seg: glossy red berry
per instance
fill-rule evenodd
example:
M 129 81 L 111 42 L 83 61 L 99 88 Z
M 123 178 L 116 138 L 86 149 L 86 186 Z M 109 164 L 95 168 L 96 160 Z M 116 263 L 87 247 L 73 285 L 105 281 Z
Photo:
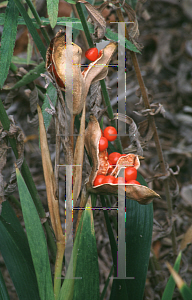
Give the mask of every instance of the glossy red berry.
M 131 180 L 136 180 L 137 176 L 137 170 L 133 167 L 127 167 L 126 169 L 125 167 L 124 174 L 125 178 L 126 182 L 127 182 Z
M 105 150 L 106 148 L 107 150 L 108 145 L 108 141 L 105 137 L 101 137 L 99 141 L 99 151 L 101 152 Z
M 96 177 L 93 184 L 95 186 L 102 184 L 102 182 L 105 177 L 104 175 L 100 175 L 96 176 Z
M 109 183 L 114 183 L 115 179 L 115 177 L 110 175 L 107 176 L 106 175 L 102 182 L 102 184 Z
M 125 184 L 125 179 L 122 177 L 119 177 L 115 178 L 114 184 Z
M 91 61 L 95 61 L 98 57 L 98 49 L 94 47 L 95 48 L 92 48 L 88 49 L 85 53 L 85 57 Z
M 135 184 L 142 185 L 136 180 L 130 180 L 125 183 L 127 184 Z
M 100 51 L 97 58 L 99 58 L 102 54 L 102 50 L 100 50 Z
M 109 141 L 114 141 L 117 137 L 117 131 L 114 127 L 110 126 L 109 126 L 105 128 L 104 131 L 104 135 L 107 139 Z
M 112 152 L 114 153 L 109 154 L 109 159 L 112 165 L 116 165 L 116 164 L 118 160 L 121 156 L 121 154 L 117 152 Z

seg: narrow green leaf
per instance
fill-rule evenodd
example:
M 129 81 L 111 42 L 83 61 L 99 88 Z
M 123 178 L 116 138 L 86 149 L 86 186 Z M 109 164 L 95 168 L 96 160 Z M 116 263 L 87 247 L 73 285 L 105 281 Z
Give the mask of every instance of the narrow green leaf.
M 6 78 L 7 78 L 8 73 L 14 48 L 17 30 L 17 21 L 19 13 L 17 8 L 13 0 L 9 0 L 6 10 L 5 15 L 4 25 L 1 42 L 0 55 L 0 88 L 2 88 Z
M 93 220 L 92 211 L 88 206 L 90 206 L 90 201 L 86 207 L 87 209 L 83 212 L 78 229 L 75 239 L 73 250 L 73 269 L 72 271 L 71 260 L 68 269 L 63 285 L 61 289 L 59 300 L 67 299 L 68 300 L 77 300 L 81 299 L 86 300 L 94 299 L 99 300 L 99 273 L 97 251 L 95 236 L 94 228 L 94 224 Z M 74 277 L 79 277 L 79 279 L 74 279 Z
M 0 270 L 0 300 L 10 300 L 6 286 L 1 272 Z
M 127 0 L 126 2 L 135 10 L 137 2 L 139 1 L 137 0 Z
M 59 0 L 47 0 L 47 6 L 48 14 L 50 22 L 51 27 L 53 28 L 55 27 L 57 22 L 58 8 Z
M 55 107 L 57 99 L 57 93 L 56 88 L 52 85 L 54 84 L 50 83 L 47 89 L 47 91 L 45 96 L 44 101 L 42 108 L 42 112 L 45 126 L 46 132 L 50 124 L 52 117 L 53 116 L 44 110 L 47 108 L 51 109 L 51 108 L 49 100 L 50 99 L 54 107 Z
M 75 241 L 73 247 L 72 253 L 73 257 L 70 260 L 69 266 L 67 270 L 67 274 L 66 275 L 62 286 L 60 291 L 59 300 L 67 299 L 68 300 L 72 300 L 73 298 L 74 289 L 75 275 L 77 262 L 77 258 L 78 254 L 79 244 L 81 233 L 81 229 L 83 218 L 84 212 L 83 212 L 79 225 L 76 236 L 75 237 Z M 80 280 L 82 279 L 77 279 Z
M 2 203 L 2 213 L 0 217 L 0 250 L 12 280 L 17 292 L 19 299 L 23 300 L 27 299 L 32 300 L 36 299 L 40 300 L 39 295 L 37 282 L 28 243 L 27 238 L 14 212 L 7 201 Z
M 150 253 L 152 235 L 153 221 L 153 208 L 152 203 L 148 205 L 141 205 L 137 202 L 132 200 L 127 199 L 126 202 L 126 277 L 134 277 L 134 279 L 114 279 L 111 292 L 110 300 L 121 299 L 135 300 L 139 300 L 143 298 L 144 289 L 145 285 Z M 147 186 L 142 176 L 138 173 L 137 180 L 143 185 Z
M 126 263 L 127 261 L 126 270 L 126 276 L 136 278 L 131 280 L 126 280 L 126 284 L 128 296 L 128 299 L 133 300 L 139 300 L 143 298 L 143 296 L 145 285 L 148 267 L 152 236 L 153 222 L 153 204 L 151 203 L 147 205 L 141 205 L 137 202 L 129 199 L 126 202 Z M 137 180 L 143 185 L 148 186 L 142 176 L 138 173 Z
M 14 0 L 15 3 L 24 20 L 27 27 L 38 49 L 40 53 L 44 60 L 45 62 L 46 56 L 46 49 L 38 33 L 35 28 L 31 19 L 27 13 L 20 0 Z
M 175 287 L 175 282 L 172 275 L 170 275 L 169 279 L 166 285 L 165 289 L 163 293 L 162 300 L 172 299 Z M 174 267 L 174 269 L 178 274 L 180 265 L 181 260 L 182 252 L 180 252 L 175 262 Z
M 93 300 L 99 300 L 99 272 L 97 250 L 96 241 L 94 227 L 94 223 L 92 211 L 89 202 L 86 206 L 86 210 L 84 212 L 82 225 L 81 229 L 79 245 L 79 249 L 77 258 L 76 277 L 82 277 L 82 279 L 76 279 L 74 286 L 74 295 L 73 300 L 77 300 L 81 299 L 88 300 L 92 299 Z
M 83 30 L 83 28 L 81 22 L 78 18 L 64 17 L 58 17 L 57 20 L 57 25 L 62 26 L 72 26 L 74 29 Z M 50 22 L 48 18 L 41 17 L 40 19 L 41 21 L 42 26 L 45 26 L 50 25 Z M 26 25 L 25 21 L 23 17 L 19 16 L 18 19 L 18 25 Z M 0 25 L 4 25 L 5 19 L 5 14 L 3 13 L 1 14 L 0 15 Z M 87 22 L 89 30 L 92 34 L 94 31 L 94 27 L 92 23 Z M 31 19 L 31 21 L 33 24 L 35 28 L 40 28 L 35 19 Z
M 38 44 L 42 48 L 44 48 L 44 45 L 42 45 L 42 41 L 36 38 L 36 32 L 35 28 L 39 28 L 39 26 L 36 21 L 35 19 L 31 19 L 28 15 L 25 10 L 23 11 L 24 7 L 23 9 L 19 6 L 23 13 L 23 16 L 18 18 L 18 25 L 24 25 L 26 24 L 38 48 Z M 80 30 L 84 30 L 81 22 L 78 18 L 70 17 L 58 17 L 57 20 L 56 25 L 65 26 L 71 26 L 75 29 Z M 118 42 L 118 34 L 112 31 L 111 29 L 107 28 L 106 31 L 106 37 L 113 41 Z M 135 52 L 140 53 L 140 52 L 131 42 L 126 39 L 125 40 L 125 47 L 130 50 Z M 47 18 L 41 17 L 41 21 L 43 27 L 50 24 L 50 22 Z M 94 33 L 94 26 L 90 22 L 86 22 L 90 33 Z M 4 25 L 5 19 L 5 14 L 1 14 L 0 17 L 0 25 Z M 20 0 L 14 0 L 16 2 Z
M 183 284 L 181 288 L 179 289 L 182 296 L 184 300 L 191 300 L 192 298 L 192 292 L 188 286 L 186 285 L 188 284 Z
M 73 32 L 73 41 L 74 39 L 74 42 L 77 37 L 79 33 L 79 30 L 81 30 L 77 28 L 76 30 L 74 27 Z M 82 10 L 85 18 L 87 21 L 88 15 L 88 13 L 86 8 L 85 5 L 82 5 Z M 88 0 L 89 3 L 93 5 L 94 5 L 95 1 L 96 0 Z M 89 28 L 89 30 L 92 34 L 94 32 L 94 28 L 93 26 L 93 31 L 91 32 Z M 74 17 L 74 12 L 73 13 L 72 11 L 71 16 Z M 88 22 L 87 23 L 88 25 Z
M 11 225 L 14 230 L 15 231 L 20 235 L 23 240 L 23 243 L 25 243 L 25 248 L 27 248 L 27 246 L 29 251 L 28 253 L 31 259 L 30 251 L 28 245 L 28 243 L 27 238 L 22 226 L 21 225 L 17 217 L 8 200 L 4 202 L 3 201 L 2 208 L 1 217 L 10 225 Z M 32 263 L 32 260 L 31 261 Z
M 108 284 L 109 286 L 110 277 L 111 277 L 113 273 L 114 268 L 112 265 L 110 272 L 106 281 L 105 285 L 101 294 L 100 300 L 104 300 L 105 294 L 107 290 Z
M 41 300 L 54 300 L 54 296 L 51 276 L 51 272 L 50 267 L 48 254 L 46 241 L 44 233 L 39 217 L 32 199 L 30 194 L 20 173 L 18 169 L 16 169 L 17 180 L 20 198 L 24 220 L 28 239 L 30 249 L 34 266 L 38 284 L 40 296 Z
M 15 84 L 11 89 L 15 89 L 28 84 L 36 79 L 40 76 L 40 74 L 45 72 L 46 71 L 45 67 L 45 63 L 43 62 L 41 63 L 32 70 L 25 75 L 24 75 L 22 79 Z
M 192 281 L 191 279 L 190 287 L 191 293 L 192 291 Z
M 27 65 L 27 60 L 27 59 L 16 56 L 12 56 L 12 61 L 11 59 L 12 63 L 16 64 Z M 32 60 L 31 59 L 28 63 L 30 65 L 35 65 L 36 67 L 37 63 L 37 62 Z
M 105 199 L 106 196 L 102 196 L 101 194 L 100 199 L 102 204 L 103 210 L 104 215 L 107 227 L 107 229 L 109 237 L 111 248 L 113 260 L 113 264 L 115 272 L 115 277 L 117 273 L 117 241 L 115 239 L 111 225 L 111 223 L 108 214 L 107 210 L 105 208 L 107 207 Z
M 40 217 L 43 218 L 45 217 L 45 212 L 38 193 L 34 182 L 28 166 L 25 160 L 24 158 L 24 160 L 21 169 L 22 174 L 25 180 L 25 182 L 29 190 L 34 202 Z M 51 252 L 53 259 L 54 260 L 55 260 L 56 254 L 56 246 L 51 229 L 47 221 L 44 223 L 44 227 L 46 231 L 49 248 Z M 10 125 L 10 121 L 4 107 L 2 102 L 0 98 L 0 120 L 4 129 L 5 130 L 9 131 Z M 18 158 L 18 154 L 16 146 L 16 140 L 13 138 L 8 137 L 9 143 L 10 143 L 14 153 L 15 157 Z
M 107 200 L 107 196 L 100 196 L 101 201 L 102 205 L 108 233 L 110 242 L 112 255 L 113 259 L 114 275 L 116 278 L 117 274 L 117 242 L 115 239 L 108 214 L 107 210 L 105 209 L 103 209 L 107 207 L 105 200 L 105 197 Z M 125 280 L 121 279 L 114 279 L 113 282 L 111 293 L 110 300 L 121 299 L 127 299 L 127 295 L 126 284 Z
M 72 4 L 76 4 L 76 1 L 72 0 L 66 0 L 66 2 Z
M 116 41 L 114 42 L 118 42 L 119 41 L 118 34 L 114 32 L 108 28 L 107 27 L 105 36 L 111 40 Z M 136 48 L 136 46 L 132 44 L 129 40 L 125 39 L 125 47 L 131 51 L 139 53 L 141 52 Z M 120 39 L 120 44 L 124 46 L 123 42 Z

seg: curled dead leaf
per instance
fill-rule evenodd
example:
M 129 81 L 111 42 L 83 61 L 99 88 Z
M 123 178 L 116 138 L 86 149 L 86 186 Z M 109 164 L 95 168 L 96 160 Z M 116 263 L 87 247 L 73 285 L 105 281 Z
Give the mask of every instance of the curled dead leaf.
M 143 47 L 142 45 L 138 43 L 139 31 L 138 21 L 137 20 L 135 11 L 133 10 L 131 6 L 126 3 L 124 3 L 123 6 L 124 9 L 126 14 L 127 14 L 129 22 L 134 22 L 131 24 L 129 24 L 129 30 L 128 28 L 129 34 L 129 40 L 136 46 L 139 51 L 141 51 Z
M 92 21 L 94 24 L 95 30 L 94 35 L 94 39 L 95 41 L 99 41 L 101 39 L 105 36 L 106 27 L 106 23 L 105 19 L 102 15 L 101 12 L 88 2 L 84 0 L 80 0 L 77 2 L 80 2 L 84 4 Z
M 109 167 L 103 168 L 106 154 L 101 152 L 99 154 L 99 141 L 101 136 L 101 132 L 99 124 L 94 115 L 90 115 L 88 126 L 85 132 L 85 145 L 88 155 L 91 157 L 93 166 L 87 183 L 87 187 L 88 191 L 98 194 L 119 194 L 125 195 L 126 191 L 126 197 L 130 199 L 138 201 L 138 203 L 143 204 L 148 204 L 156 197 L 160 198 L 160 196 L 152 190 L 145 186 L 134 184 L 116 184 L 110 183 L 102 184 L 97 186 L 93 186 L 93 183 L 97 175 L 101 174 L 106 175 Z M 121 169 L 129 166 L 133 166 L 137 169 L 140 165 L 139 159 L 139 155 L 129 154 L 119 158 L 114 169 L 111 174 L 112 176 L 117 177 Z

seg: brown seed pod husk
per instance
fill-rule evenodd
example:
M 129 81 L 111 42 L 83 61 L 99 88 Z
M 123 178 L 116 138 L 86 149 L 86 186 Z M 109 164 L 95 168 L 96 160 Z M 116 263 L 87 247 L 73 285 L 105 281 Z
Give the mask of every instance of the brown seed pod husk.
M 111 195 L 109 194 L 119 195 L 117 194 L 125 195 L 125 192 L 127 198 L 134 200 L 141 204 L 147 204 L 151 202 L 155 197 L 160 198 L 160 196 L 155 192 L 147 187 L 142 185 L 132 184 L 111 184 L 113 183 L 102 184 L 98 186 L 93 186 L 93 183 L 97 175 L 101 174 L 100 168 L 102 167 L 103 163 L 98 160 L 105 156 L 100 156 L 99 149 L 99 141 L 101 136 L 101 132 L 99 124 L 95 116 L 91 115 L 89 121 L 88 126 L 85 133 L 85 146 L 89 156 L 91 157 L 93 165 L 89 179 L 87 183 L 87 188 L 90 192 L 103 195 Z M 116 178 L 121 168 L 124 168 L 128 166 L 134 166 L 136 169 L 139 168 L 140 164 L 138 155 L 128 154 L 128 155 L 120 157 L 112 174 Z
M 47 51 L 46 62 L 46 67 L 49 73 L 54 77 L 58 84 L 61 89 L 65 89 L 66 102 L 71 115 L 77 115 L 82 111 L 91 83 L 93 83 L 103 79 L 107 76 L 108 69 L 108 65 L 117 47 L 117 43 L 109 43 L 105 48 L 101 50 L 101 55 L 93 62 L 89 64 L 88 68 L 81 72 L 81 61 L 82 49 L 77 45 L 70 40 L 66 39 L 65 33 L 61 29 L 52 40 L 49 47 Z

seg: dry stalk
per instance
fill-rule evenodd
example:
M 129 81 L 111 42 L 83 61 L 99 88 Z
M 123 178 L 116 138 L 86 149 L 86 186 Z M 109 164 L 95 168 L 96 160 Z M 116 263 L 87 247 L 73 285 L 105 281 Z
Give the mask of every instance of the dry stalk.
M 150 105 L 144 82 L 142 77 L 138 62 L 137 57 L 135 52 L 130 51 L 130 53 L 133 64 L 137 78 L 140 88 L 145 107 L 147 109 L 151 109 Z M 150 115 L 148 116 L 149 120 L 154 131 L 154 138 L 156 146 L 157 153 L 159 158 L 160 167 L 163 174 L 167 173 L 166 165 L 164 159 L 160 142 L 156 127 L 155 120 L 154 116 Z M 172 200 L 170 195 L 169 182 L 167 177 L 163 182 L 164 182 L 164 186 L 165 194 L 167 200 L 168 210 L 168 215 L 171 221 L 173 216 L 172 207 Z M 171 233 L 172 243 L 173 253 L 176 259 L 177 254 L 177 250 L 176 235 L 175 230 L 174 223 L 172 223 L 172 229 Z M 125 22 L 123 14 L 120 8 L 117 11 L 117 15 L 120 22 Z M 126 29 L 126 37 L 129 41 L 129 34 L 127 28 Z

